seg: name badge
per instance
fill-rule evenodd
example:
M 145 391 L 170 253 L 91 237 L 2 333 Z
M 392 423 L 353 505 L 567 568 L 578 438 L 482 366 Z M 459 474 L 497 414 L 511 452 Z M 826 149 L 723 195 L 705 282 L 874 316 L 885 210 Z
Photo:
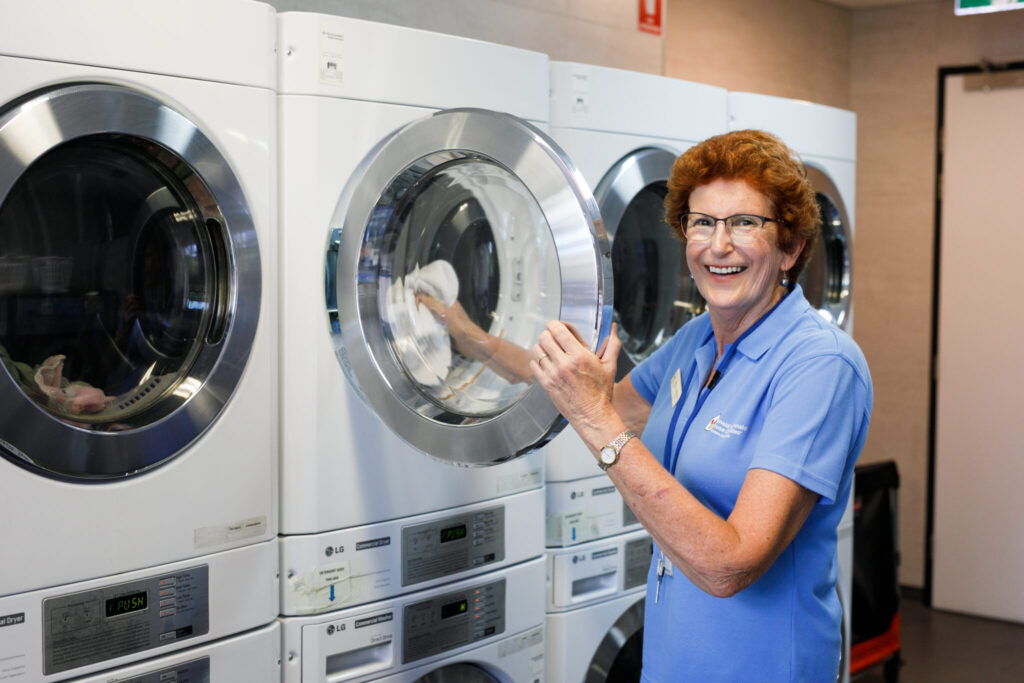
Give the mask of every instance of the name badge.
M 682 393 L 681 374 L 678 368 L 673 375 L 670 382 L 672 407 L 674 407 L 677 403 Z

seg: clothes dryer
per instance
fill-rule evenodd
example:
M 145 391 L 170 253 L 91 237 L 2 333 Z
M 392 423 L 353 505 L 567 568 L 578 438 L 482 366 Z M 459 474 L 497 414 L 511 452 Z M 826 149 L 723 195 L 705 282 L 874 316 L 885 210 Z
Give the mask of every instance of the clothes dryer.
M 615 287 L 614 314 L 623 348 L 617 364 L 620 378 L 672 336 L 681 325 L 704 310 L 704 302 L 688 275 L 682 245 L 664 219 L 663 202 L 672 165 L 678 155 L 697 142 L 726 130 L 726 93 L 725 89 L 665 77 L 570 62 L 551 62 L 551 136 L 571 155 L 587 182 L 596 187 L 595 194 L 611 246 Z M 563 546 L 603 537 L 638 527 L 638 521 L 600 471 L 593 457 L 574 431 L 568 428 L 545 447 L 547 490 L 547 546 Z
M 809 102 L 751 93 L 729 92 L 729 130 L 760 129 L 775 134 L 801 157 L 817 197 L 822 217 L 822 231 L 811 258 L 799 279 L 806 297 L 824 318 L 853 334 L 853 272 L 852 253 L 854 229 L 856 155 L 856 116 L 854 112 Z M 838 550 L 841 600 L 847 615 L 844 619 L 844 656 L 842 674 L 844 682 L 849 679 L 849 656 L 850 628 L 848 610 L 852 597 L 853 511 L 853 491 L 851 487 L 850 500 L 838 527 Z
M 652 550 L 651 538 L 645 531 L 639 530 L 609 538 L 589 542 L 573 547 L 547 550 L 547 598 L 545 667 L 547 680 L 569 683 L 592 683 L 638 681 L 642 663 L 644 597 Z
M 543 545 L 543 455 L 528 452 L 557 429 L 558 413 L 523 365 L 501 366 L 492 346 L 523 358 L 549 319 L 569 319 L 593 347 L 611 321 L 602 304 L 611 270 L 594 200 L 571 163 L 541 130 L 547 119 L 548 59 L 534 52 L 396 26 L 312 13 L 281 13 L 279 20 L 279 55 L 282 444 L 282 614 L 317 613 L 374 601 L 540 556 Z M 477 336 L 468 348 L 454 344 L 443 323 L 417 298 L 425 292 L 455 309 Z
M 543 585 L 544 559 L 539 558 L 446 585 L 323 615 L 282 619 L 283 683 L 295 683 L 326 680 L 335 683 L 373 680 L 392 681 L 448 680 L 458 672 L 454 680 L 511 683 L 543 681 L 544 663 L 544 596 L 537 587 Z
M 1 661 L 23 668 L 25 680 L 41 681 L 85 674 L 270 623 L 276 612 L 261 594 L 276 587 L 277 348 L 275 230 L 274 11 L 266 4 L 242 1 L 133 2 L 128 0 L 56 0 L 40 6 L 4 0 L 0 62 L 0 283 L 0 495 L 7 511 L 2 532 L 5 561 L 0 568 Z M 179 577 L 188 583 L 187 617 L 208 620 L 208 629 L 158 608 L 157 581 Z M 234 602 L 234 591 L 259 586 L 260 595 Z M 116 648 L 99 633 L 124 635 Z

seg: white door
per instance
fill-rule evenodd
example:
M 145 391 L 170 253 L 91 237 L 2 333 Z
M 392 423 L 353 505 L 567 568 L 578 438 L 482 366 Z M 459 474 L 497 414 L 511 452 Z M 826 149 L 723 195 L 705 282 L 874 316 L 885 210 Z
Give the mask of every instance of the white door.
M 1020 119 L 1024 108 L 1024 78 L 1017 78 L 1017 85 L 984 89 L 975 75 L 948 75 L 945 82 L 945 122 L 941 214 L 941 250 L 938 325 L 932 597 L 934 607 L 1024 622 L 1024 594 L 1019 581 L 1024 572 L 1024 438 L 1021 432 L 1020 408 L 1024 374 L 1021 340 L 1024 336 L 1024 304 L 1021 299 L 1020 273 L 1024 258 L 1024 220 L 1019 201 L 1024 140 Z

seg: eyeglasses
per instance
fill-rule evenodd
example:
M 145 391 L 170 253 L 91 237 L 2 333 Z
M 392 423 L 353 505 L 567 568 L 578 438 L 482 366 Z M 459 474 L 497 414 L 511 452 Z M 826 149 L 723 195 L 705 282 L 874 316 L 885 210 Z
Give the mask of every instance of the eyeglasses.
M 694 241 L 705 241 L 710 240 L 719 222 L 723 222 L 730 237 L 735 242 L 749 242 L 754 240 L 761 229 L 769 222 L 784 223 L 784 221 L 763 216 L 750 214 L 738 214 L 723 218 L 719 218 L 702 213 L 694 212 L 683 213 L 679 218 L 680 225 L 687 239 Z

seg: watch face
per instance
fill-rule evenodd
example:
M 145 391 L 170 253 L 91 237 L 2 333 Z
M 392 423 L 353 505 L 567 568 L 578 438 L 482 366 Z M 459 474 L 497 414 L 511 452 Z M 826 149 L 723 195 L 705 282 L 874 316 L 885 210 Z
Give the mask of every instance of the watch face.
M 600 452 L 600 458 L 603 463 L 607 464 L 611 464 L 615 461 L 617 453 L 611 447 L 607 447 L 602 448 Z

